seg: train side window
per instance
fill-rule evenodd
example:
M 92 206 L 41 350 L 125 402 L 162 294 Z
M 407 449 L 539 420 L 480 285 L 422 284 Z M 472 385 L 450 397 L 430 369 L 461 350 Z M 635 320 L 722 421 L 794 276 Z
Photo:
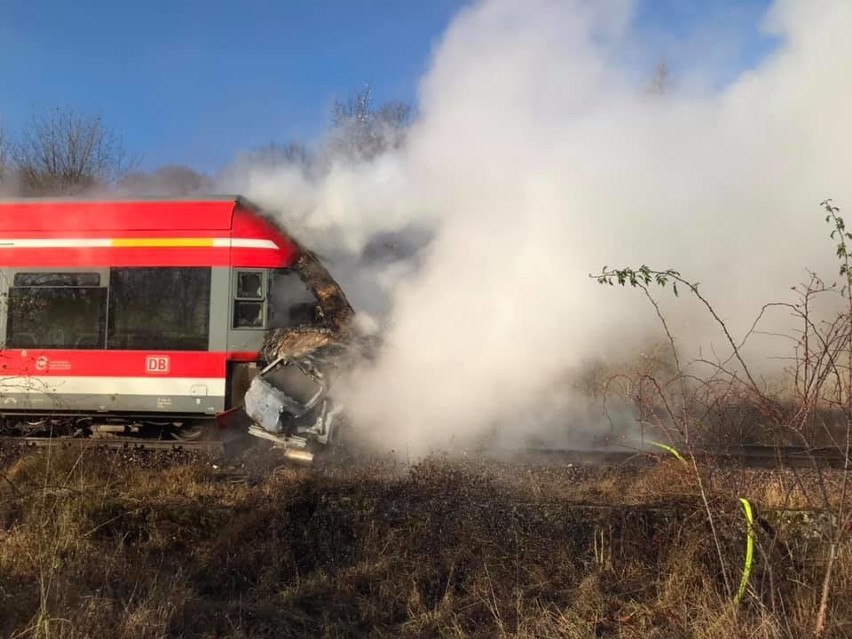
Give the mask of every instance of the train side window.
M 107 300 L 107 288 L 99 286 L 100 276 L 96 273 L 17 273 L 8 294 L 7 347 L 14 348 L 80 349 L 99 349 L 104 347 Z
M 233 328 L 264 328 L 266 297 L 264 271 L 258 270 L 239 270 L 235 276 L 236 280 L 233 319 Z
M 174 350 L 195 351 L 208 349 L 210 305 L 211 268 L 203 267 L 171 268 L 159 267 L 113 268 L 110 274 L 109 322 L 107 344 L 108 349 L 145 350 Z

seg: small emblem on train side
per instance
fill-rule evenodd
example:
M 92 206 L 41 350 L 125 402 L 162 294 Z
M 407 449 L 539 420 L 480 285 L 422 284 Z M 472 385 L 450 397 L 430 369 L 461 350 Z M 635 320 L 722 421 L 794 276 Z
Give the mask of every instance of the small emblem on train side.
M 146 373 L 151 374 L 165 374 L 169 372 L 170 364 L 169 356 L 159 356 L 146 356 Z

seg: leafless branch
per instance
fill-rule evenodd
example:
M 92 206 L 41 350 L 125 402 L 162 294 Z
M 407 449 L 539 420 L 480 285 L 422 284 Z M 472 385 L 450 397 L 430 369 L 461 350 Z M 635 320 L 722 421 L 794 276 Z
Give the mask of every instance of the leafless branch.
M 100 116 L 90 116 L 69 108 L 56 108 L 39 115 L 34 113 L 31 121 L 11 148 L 11 164 L 19 179 L 23 195 L 75 195 L 97 186 L 108 185 L 126 174 L 135 162 L 125 149 L 119 135 L 105 125 Z

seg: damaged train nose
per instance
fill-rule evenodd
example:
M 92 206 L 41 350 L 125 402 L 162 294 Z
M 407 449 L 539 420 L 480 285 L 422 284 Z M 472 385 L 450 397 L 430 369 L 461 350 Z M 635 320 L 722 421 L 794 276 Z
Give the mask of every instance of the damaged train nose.
M 243 397 L 243 405 L 216 416 L 221 429 L 244 432 L 269 441 L 284 451 L 284 456 L 294 461 L 311 462 L 315 451 L 320 450 L 332 442 L 343 420 L 342 407 L 334 401 L 329 392 L 335 378 L 344 370 L 375 355 L 378 344 L 377 339 L 357 334 L 353 325 L 354 312 L 340 287 L 314 254 L 301 247 L 301 254 L 295 267 L 310 289 L 315 312 L 300 317 L 301 321 L 267 331 L 263 340 L 262 360 L 269 363 L 252 380 Z M 276 290 L 277 296 L 285 302 L 291 301 L 286 290 Z M 292 315 L 292 304 L 286 305 Z

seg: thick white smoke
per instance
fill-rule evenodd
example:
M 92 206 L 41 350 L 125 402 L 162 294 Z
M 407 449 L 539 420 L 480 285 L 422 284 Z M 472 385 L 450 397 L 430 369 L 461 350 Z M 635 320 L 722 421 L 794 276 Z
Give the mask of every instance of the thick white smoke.
M 717 91 L 649 94 L 619 59 L 642 39 L 632 26 L 633 6 L 627 1 L 486 0 L 461 11 L 441 40 L 420 90 L 420 115 L 403 150 L 363 165 L 337 164 L 325 178 L 310 180 L 290 169 L 234 169 L 230 184 L 285 214 L 285 222 L 324 253 L 357 304 L 385 321 L 386 348 L 376 366 L 361 373 L 346 397 L 357 422 L 372 427 L 391 445 L 418 452 L 499 428 L 527 430 L 551 403 L 552 388 L 563 372 L 591 358 L 613 356 L 639 346 L 657 322 L 651 309 L 637 293 L 598 286 L 588 275 L 604 266 L 639 265 L 676 269 L 698 281 L 736 333 L 743 333 L 764 301 L 791 299 L 790 286 L 806 278 L 805 267 L 833 276 L 837 268 L 818 204 L 825 197 L 852 203 L 848 156 L 852 147 L 852 41 L 852 4 L 848 0 L 778 1 L 768 13 L 765 26 L 781 39 L 779 47 L 760 65 Z M 365 265 L 361 253 L 378 232 L 410 237 L 432 237 L 420 250 L 414 266 Z M 677 331 L 687 342 L 723 344 L 693 300 L 680 299 L 665 303 Z M 700 86 L 701 68 L 685 79 L 679 86 Z M 584 419 L 577 403 L 574 417 Z

